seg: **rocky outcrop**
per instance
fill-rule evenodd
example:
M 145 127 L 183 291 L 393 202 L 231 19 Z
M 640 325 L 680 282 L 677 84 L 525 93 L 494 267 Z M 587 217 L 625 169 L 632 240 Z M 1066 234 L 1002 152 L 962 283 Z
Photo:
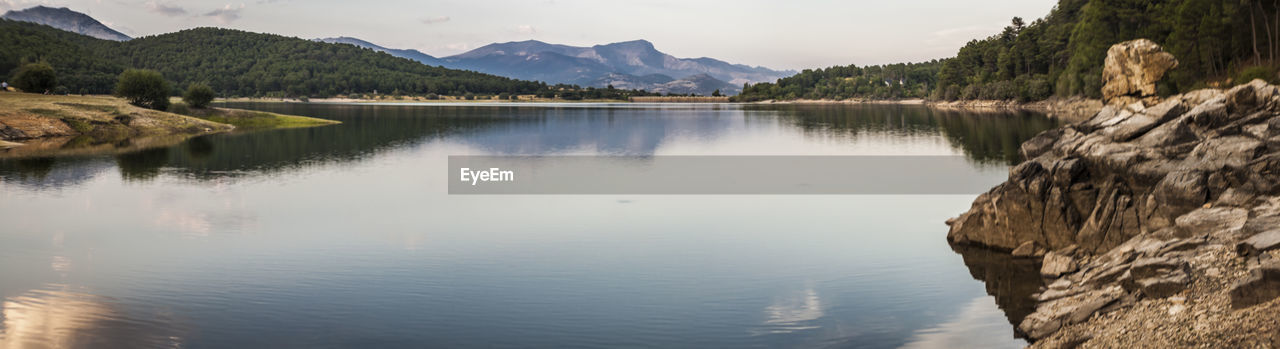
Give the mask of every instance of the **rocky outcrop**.
M 1054 251 L 1075 245 L 1087 253 L 1103 253 L 1139 235 L 1154 234 L 1168 238 L 1183 238 L 1211 232 L 1236 236 L 1258 233 L 1262 226 L 1248 226 L 1253 216 L 1248 207 L 1277 192 L 1280 177 L 1274 173 L 1280 166 L 1280 91 L 1260 80 L 1228 90 L 1202 90 L 1170 98 L 1149 108 L 1137 103 L 1125 106 L 1108 106 L 1088 121 L 1044 132 L 1021 145 L 1021 154 L 1028 160 L 1012 169 L 1008 181 L 978 197 L 970 211 L 950 221 L 949 240 L 959 243 L 972 243 L 1009 250 L 1030 242 Z M 1280 218 L 1263 218 L 1269 222 L 1280 222 Z
M 1102 95 L 1105 103 L 1129 104 L 1135 102 L 1152 102 L 1157 98 L 1156 83 L 1170 70 L 1177 66 L 1178 62 L 1171 54 L 1164 52 L 1160 46 L 1147 39 L 1138 39 L 1114 45 L 1108 50 L 1104 63 Z
M 1024 143 L 1019 150 L 1026 161 L 1010 170 L 1008 181 L 977 197 L 970 210 L 949 221 L 948 239 L 955 244 L 1011 251 L 1026 259 L 1043 254 L 1040 273 L 1048 286 L 1034 296 L 1037 309 L 1016 324 L 1020 332 L 1033 340 L 1050 339 L 1046 347 L 1109 338 L 1111 329 L 1097 336 L 1085 330 L 1095 321 L 1122 324 L 1166 321 L 1151 304 L 1170 304 L 1168 316 L 1192 309 L 1206 318 L 1220 314 L 1215 302 L 1229 302 L 1232 309 L 1260 308 L 1259 314 L 1280 308 L 1280 269 L 1272 261 L 1280 242 L 1280 89 L 1259 80 L 1226 90 L 1207 89 L 1157 100 L 1154 83 L 1177 62 L 1149 41 L 1139 40 L 1119 44 L 1109 51 L 1105 94 L 1110 103 L 1088 120 L 1045 132 Z M 1232 319 L 1240 329 L 1271 330 L 1271 323 L 1237 313 Z M 1238 336 L 1248 343 L 1248 330 Z

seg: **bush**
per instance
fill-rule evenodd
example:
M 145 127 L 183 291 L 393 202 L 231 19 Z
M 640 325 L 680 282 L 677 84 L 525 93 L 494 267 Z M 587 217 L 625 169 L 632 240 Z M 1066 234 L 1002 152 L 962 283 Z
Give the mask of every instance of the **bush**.
M 206 85 L 197 83 L 189 86 L 183 96 L 183 101 L 194 108 L 201 109 L 206 108 L 211 103 L 215 96 L 215 93 L 213 89 Z
M 54 89 L 57 83 L 55 70 L 51 66 L 45 63 L 33 63 L 22 66 L 14 76 L 13 82 L 13 86 L 25 92 L 34 93 L 44 93 Z
M 122 73 L 119 77 L 115 92 L 116 96 L 126 99 L 131 104 L 141 107 L 157 110 L 166 110 L 170 104 L 169 100 L 170 86 L 159 72 L 148 70 L 129 69 Z
M 189 110 L 188 104 L 184 103 L 175 103 L 168 107 L 167 111 L 171 113 L 185 115 L 190 115 L 191 113 L 190 108 Z
M 52 90 L 52 94 L 57 95 L 68 95 L 70 94 L 70 90 L 65 86 L 57 86 Z
M 1239 72 L 1233 80 L 1234 84 L 1245 84 L 1255 79 L 1261 79 L 1269 83 L 1273 83 L 1277 82 L 1277 76 L 1276 71 L 1269 67 L 1265 66 L 1253 66 L 1245 69 Z

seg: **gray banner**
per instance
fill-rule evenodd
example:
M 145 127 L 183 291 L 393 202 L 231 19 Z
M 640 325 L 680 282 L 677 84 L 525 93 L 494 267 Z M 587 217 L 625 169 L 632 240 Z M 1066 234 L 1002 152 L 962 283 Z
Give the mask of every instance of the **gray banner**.
M 984 192 L 1007 178 L 1007 167 L 977 164 L 962 156 L 449 156 L 448 194 L 601 194 L 710 195 L 738 194 L 747 195 L 772 194 L 865 194 L 880 195 L 903 194 L 976 194 Z

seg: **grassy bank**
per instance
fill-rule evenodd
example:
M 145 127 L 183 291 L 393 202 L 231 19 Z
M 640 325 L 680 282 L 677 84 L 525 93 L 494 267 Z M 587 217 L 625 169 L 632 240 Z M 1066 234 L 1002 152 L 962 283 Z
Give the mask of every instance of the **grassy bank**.
M 337 121 L 300 116 L 237 109 L 212 107 L 201 109 L 191 108 L 181 103 L 175 103 L 170 111 L 213 122 L 227 124 L 235 126 L 237 131 L 245 131 L 288 128 L 310 127 L 337 124 L 341 123 Z
M 238 130 L 257 130 L 319 126 L 339 123 L 334 121 L 291 115 L 223 108 L 194 109 L 179 105 L 167 113 L 133 106 L 121 99 L 107 96 L 64 96 L 0 92 L 0 157 L 79 155 L 126 152 L 173 145 L 195 136 Z
M 193 135 L 230 131 L 233 126 L 171 113 L 140 108 L 129 104 L 118 98 L 98 96 L 62 96 L 0 92 L 0 140 L 22 143 L 27 139 L 59 137 L 88 137 L 98 141 L 115 140 L 138 136 L 170 134 Z

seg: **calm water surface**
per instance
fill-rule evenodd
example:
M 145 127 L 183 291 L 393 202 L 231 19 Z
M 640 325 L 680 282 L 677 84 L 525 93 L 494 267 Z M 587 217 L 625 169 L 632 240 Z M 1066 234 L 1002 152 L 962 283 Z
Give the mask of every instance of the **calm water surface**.
M 172 146 L 120 154 L 0 159 L 0 347 L 49 346 L 86 347 L 747 347 L 986 348 L 1021 347 L 1010 324 L 1026 314 L 1023 298 L 1038 287 L 1033 268 L 978 251 L 959 254 L 945 243 L 945 220 L 967 209 L 973 195 L 776 196 L 447 196 L 445 161 L 451 155 L 966 155 L 976 170 L 1003 174 L 1022 140 L 1057 124 L 1038 115 L 941 112 L 915 106 L 557 105 L 379 105 L 241 104 L 233 106 L 341 120 L 344 125 L 198 137 Z

